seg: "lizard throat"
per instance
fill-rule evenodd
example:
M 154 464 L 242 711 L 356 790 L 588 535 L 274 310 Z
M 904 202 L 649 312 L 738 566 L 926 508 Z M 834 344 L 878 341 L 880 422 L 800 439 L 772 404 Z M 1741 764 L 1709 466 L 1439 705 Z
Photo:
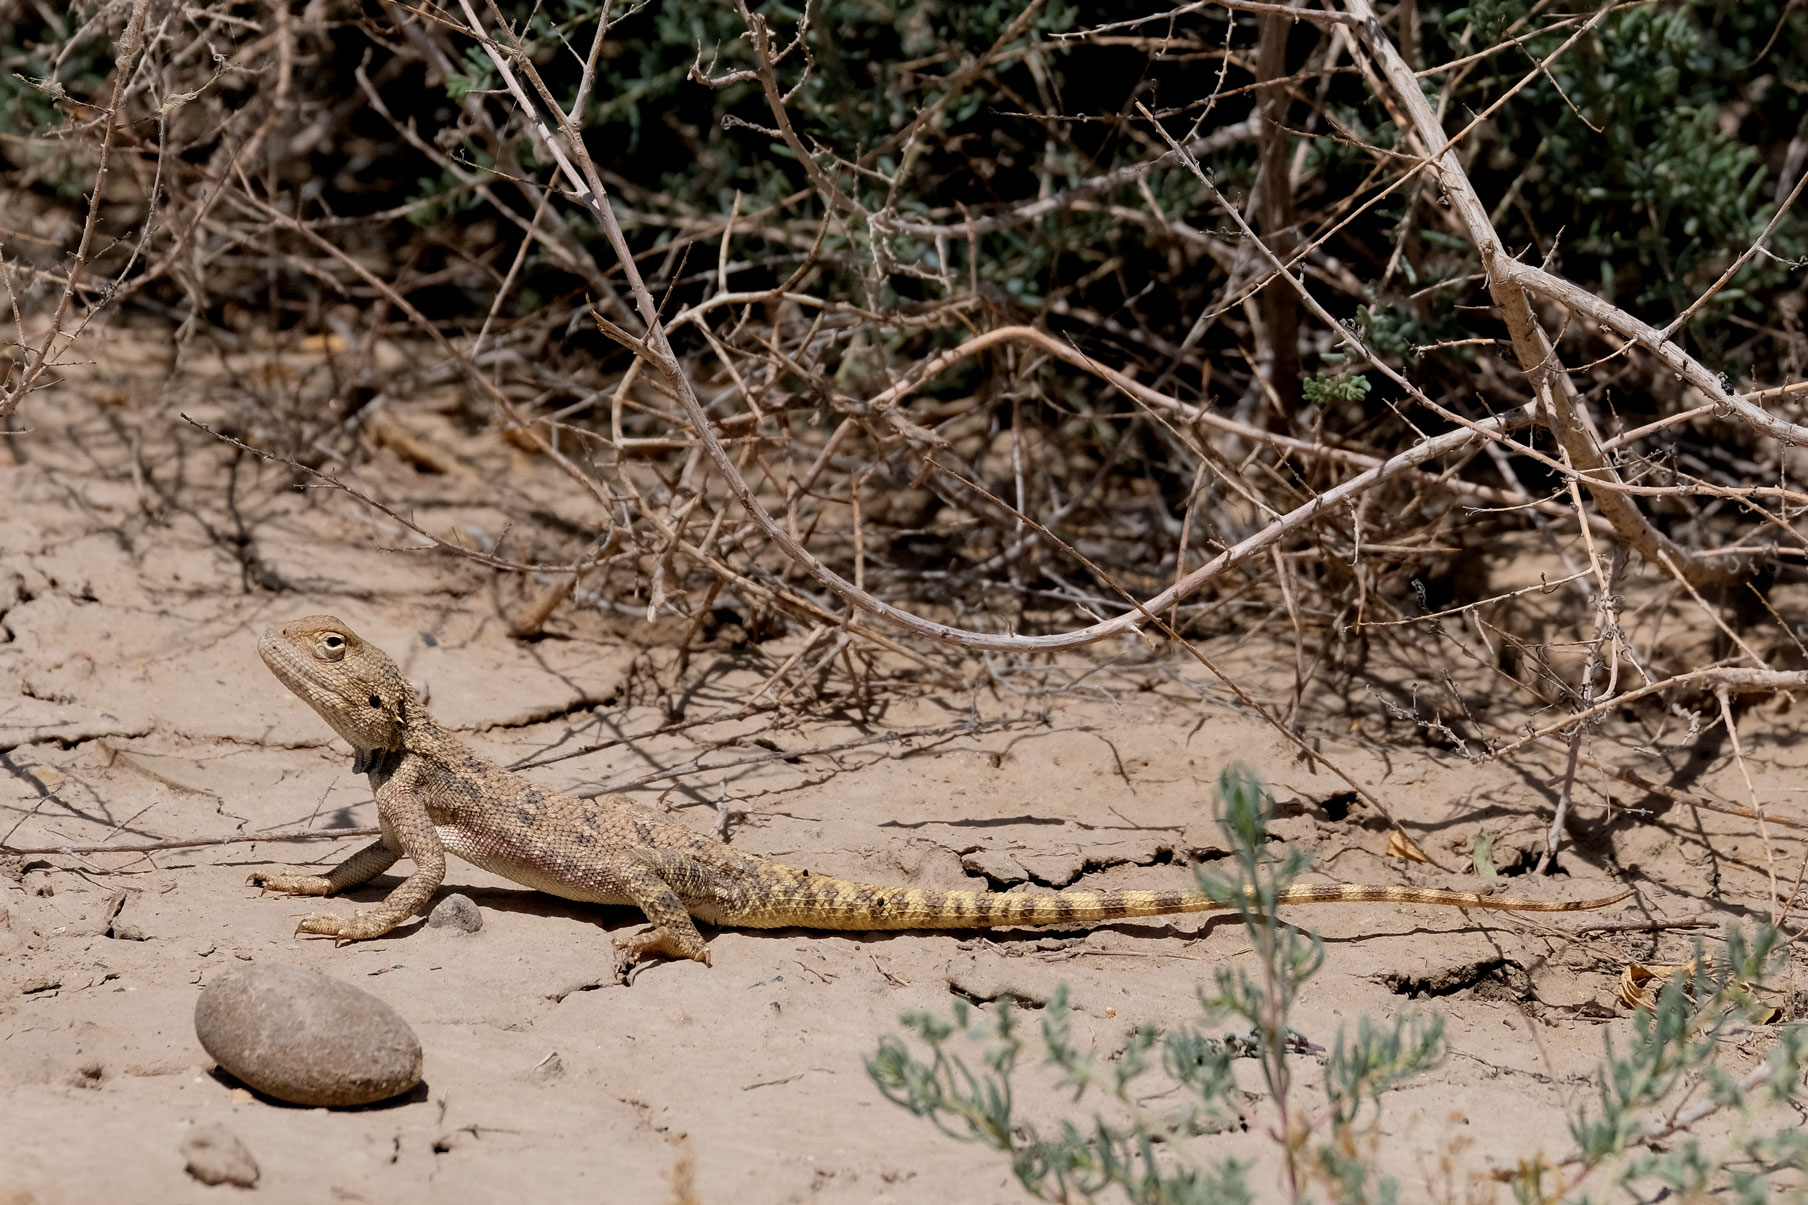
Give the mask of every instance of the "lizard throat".
M 403 748 L 385 749 L 362 749 L 354 748 L 353 771 L 370 775 L 374 785 L 387 780 L 399 767 L 405 753 Z

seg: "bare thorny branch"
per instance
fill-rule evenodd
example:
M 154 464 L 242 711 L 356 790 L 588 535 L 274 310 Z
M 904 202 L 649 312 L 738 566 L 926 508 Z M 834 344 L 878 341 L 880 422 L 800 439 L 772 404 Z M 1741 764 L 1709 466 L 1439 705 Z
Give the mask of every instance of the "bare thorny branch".
M 401 32 L 450 73 L 461 34 L 488 56 L 501 88 L 462 98 L 463 119 L 499 146 L 524 129 L 553 182 L 543 186 L 506 154 L 481 168 L 424 138 L 384 105 L 382 71 L 359 69 L 360 96 L 465 189 L 508 216 L 522 235 L 476 337 L 457 336 L 339 239 L 340 222 L 263 196 L 248 172 L 271 120 L 213 161 L 168 253 L 120 274 L 121 293 L 263 237 L 306 247 L 311 276 L 356 289 L 430 341 L 505 429 L 557 468 L 601 513 L 581 555 L 510 557 L 445 536 L 330 469 L 246 439 L 238 445 L 343 490 L 417 535 L 496 570 L 550 577 L 516 626 L 529 635 L 577 597 L 580 576 L 648 561 L 647 614 L 684 613 L 693 635 L 721 589 L 796 617 L 814 633 L 769 683 L 823 671 L 859 640 L 961 681 L 946 659 L 961 654 L 1046 655 L 1121 636 L 1178 640 L 1219 594 L 1274 590 L 1297 636 L 1340 647 L 1348 614 L 1362 630 L 1416 618 L 1376 590 L 1377 562 L 1422 564 L 1467 507 L 1530 518 L 1549 537 L 1572 530 L 1586 558 L 1565 580 L 1594 621 L 1577 678 L 1511 682 L 1536 709 L 1564 699 L 1565 718 L 1533 724 L 1492 756 L 1559 738 L 1569 756 L 1543 862 L 1551 863 L 1594 719 L 1649 696 L 1738 687 L 1731 667 L 1676 668 L 1635 647 L 1614 620 L 1616 564 L 1656 568 L 1738 648 L 1769 690 L 1795 687 L 1794 671 L 1770 671 L 1714 592 L 1755 565 L 1803 555 L 1794 521 L 1808 497 L 1786 479 L 1730 481 L 1635 453 L 1678 426 L 1732 425 L 1743 437 L 1793 445 L 1808 429 L 1784 415 L 1792 386 L 1736 391 L 1678 341 L 1686 327 L 1759 255 L 1803 187 L 1796 180 L 1758 240 L 1730 259 L 1713 283 L 1661 329 L 1510 250 L 1463 164 L 1488 119 L 1600 30 L 1615 4 L 1504 37 L 1493 50 L 1527 47 L 1535 33 L 1562 40 L 1453 135 L 1429 80 L 1449 91 L 1489 51 L 1414 69 L 1366 0 L 1330 12 L 1250 2 L 1182 6 L 1160 28 L 1216 11 L 1226 22 L 1212 96 L 1163 98 L 1116 121 L 1140 156 L 977 213 L 911 206 L 906 178 L 962 98 L 1060 47 L 1148 35 L 1149 21 L 1043 35 L 1040 2 L 1026 3 L 882 145 L 843 154 L 793 113 L 815 68 L 808 19 L 782 35 L 750 5 L 736 6 L 746 31 L 735 65 L 690 68 L 700 84 L 753 88 L 766 111 L 756 124 L 789 152 L 806 184 L 776 204 L 699 215 L 610 179 L 585 145 L 586 97 L 596 97 L 609 16 L 579 48 L 578 102 L 562 107 L 534 49 L 493 1 L 459 0 L 454 10 L 386 9 Z M 1510 338 L 1512 364 L 1484 354 L 1480 375 L 1494 412 L 1477 416 L 1395 362 L 1342 317 L 1363 283 L 1327 252 L 1332 239 L 1388 195 L 1425 209 L 1433 192 L 1479 260 L 1479 275 Z M 977 276 L 985 239 L 1095 207 L 1187 248 L 1223 273 L 1225 286 L 1177 346 L 1102 312 L 1085 319 L 1121 341 L 1086 339 L 1000 313 Z M 875 569 L 866 490 L 906 483 L 955 499 L 1010 533 L 995 552 L 949 574 L 988 590 L 993 569 L 1007 568 L 1019 613 L 956 623 L 894 570 Z M 510 387 L 504 297 L 520 287 L 531 248 L 580 276 L 596 300 L 591 319 L 636 358 L 632 367 L 557 409 Z M 1190 487 L 1177 547 L 1135 542 L 1161 565 L 1099 557 L 1065 530 L 1132 444 L 1132 432 L 1159 442 Z M 1373 189 L 1310 212 L 1294 208 L 1303 165 L 1298 130 L 1330 122 L 1321 90 L 1334 58 L 1352 63 L 1401 132 L 1399 147 L 1370 146 Z M 96 238 L 100 194 L 147 18 L 142 0 L 132 8 L 107 108 L 98 109 L 96 185 L 49 324 L 0 406 L 8 417 L 70 345 L 69 321 Z M 1298 424 L 1299 347 L 1333 347 L 1387 381 L 1402 443 Z M 1085 430 L 1120 422 L 1094 476 L 1045 509 L 1024 399 L 1049 398 L 1058 387 L 1123 409 Z M 1609 356 L 1629 369 L 1640 355 L 1699 395 L 1644 428 L 1606 437 L 1595 378 L 1607 360 L 1569 368 L 1584 338 L 1609 338 Z M 1008 406 L 1015 501 L 985 488 L 984 451 L 955 453 L 941 383 L 971 367 Z M 1241 312 L 1249 367 L 1235 416 L 1210 401 L 1211 358 L 1198 335 Z M 1707 500 L 1751 516 L 1768 538 L 1684 539 L 1653 516 Z M 960 333 L 925 349 L 912 368 L 863 371 L 854 344 L 867 332 Z M 940 294 L 914 311 L 837 300 L 829 272 L 855 273 L 872 299 L 899 273 Z M 1261 174 L 1252 198 L 1222 192 L 1206 162 L 1253 140 Z M 1154 185 L 1182 169 L 1215 214 L 1209 231 L 1176 219 Z M 735 289 L 736 243 L 786 248 L 781 281 Z M 713 249 L 712 291 L 688 303 L 665 300 L 692 245 Z M 598 266 L 553 201 L 575 201 L 604 234 L 617 265 Z M 1085 617 L 1019 631 L 1032 590 Z M 819 449 L 797 444 L 786 424 L 814 406 L 834 422 Z M 1257 35 L 1245 90 L 1223 86 L 1241 30 Z M 1036 113 L 1052 153 L 1070 154 L 1071 114 Z M 1201 124 L 1222 98 L 1249 91 L 1255 108 L 1213 130 Z M 627 229 L 673 231 L 658 273 Z M 1316 26 L 1320 46 L 1302 68 L 1286 34 L 1300 20 Z M 1147 373 L 1117 353 L 1140 342 L 1161 352 L 1166 371 Z M 1521 484 L 1511 465 L 1559 483 L 1549 496 Z M 1319 661 L 1296 644 L 1296 691 Z M 1294 741 L 1309 709 L 1295 699 L 1283 728 Z M 583 410 L 608 403 L 607 425 L 582 425 Z M 1079 563 L 1093 594 L 1058 576 Z M 1176 383 L 1198 368 L 1197 393 Z

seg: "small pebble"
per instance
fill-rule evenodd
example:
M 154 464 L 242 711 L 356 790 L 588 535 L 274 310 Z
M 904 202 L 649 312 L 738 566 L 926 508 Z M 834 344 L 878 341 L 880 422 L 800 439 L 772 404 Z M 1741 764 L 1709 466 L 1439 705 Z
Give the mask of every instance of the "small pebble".
M 312 971 L 275 965 L 253 965 L 228 971 L 203 989 L 195 1006 L 195 1029 L 200 1042 L 222 1068 L 252 1088 L 283 1101 L 310 1106 L 356 1106 L 384 1100 L 408 1091 L 422 1079 L 422 1051 L 417 1037 L 399 1015 L 377 996 Z
M 179 1151 L 186 1161 L 187 1172 L 198 1180 L 207 1185 L 230 1184 L 245 1188 L 254 1186 L 260 1174 L 256 1161 L 241 1141 L 221 1124 L 194 1126 L 181 1142 Z
M 116 923 L 111 928 L 109 934 L 113 939 L 141 942 L 146 940 L 145 935 L 139 926 L 128 923 L 122 924 Z
M 482 913 L 469 897 L 460 893 L 453 893 L 441 900 L 431 911 L 427 922 L 430 928 L 448 927 L 472 934 L 482 928 Z

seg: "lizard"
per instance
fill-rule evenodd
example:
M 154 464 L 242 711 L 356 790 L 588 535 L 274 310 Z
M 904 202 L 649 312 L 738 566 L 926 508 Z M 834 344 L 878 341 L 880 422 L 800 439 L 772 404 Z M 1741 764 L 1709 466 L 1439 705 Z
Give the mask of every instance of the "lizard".
M 250 885 L 295 896 L 328 896 L 366 883 L 406 856 L 415 870 L 377 906 L 350 915 L 319 914 L 303 917 L 296 932 L 334 937 L 335 944 L 378 938 L 425 909 L 444 879 L 448 852 L 538 891 L 576 901 L 638 908 L 652 928 L 617 943 L 619 974 L 656 957 L 710 962 L 709 949 L 695 922 L 714 926 L 858 931 L 983 929 L 998 926 L 1060 925 L 1235 908 L 1201 889 L 1067 891 L 1036 894 L 873 885 L 819 875 L 740 851 L 711 832 L 699 831 L 619 794 L 584 800 L 552 790 L 477 753 L 438 723 L 396 663 L 337 618 L 317 614 L 265 630 L 258 651 L 272 673 L 353 747 L 353 772 L 366 774 L 377 804 L 381 836 L 327 873 L 253 873 Z M 1277 904 L 1384 902 L 1526 912 L 1564 912 L 1606 907 L 1635 893 L 1575 901 L 1543 901 L 1434 888 L 1348 884 L 1292 884 L 1277 891 Z

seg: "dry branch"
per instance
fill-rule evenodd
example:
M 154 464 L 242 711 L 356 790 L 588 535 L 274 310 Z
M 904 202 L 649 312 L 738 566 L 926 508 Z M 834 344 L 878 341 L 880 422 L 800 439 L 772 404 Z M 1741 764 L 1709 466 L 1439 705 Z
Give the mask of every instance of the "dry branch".
M 0 845 L 0 854 L 16 855 L 85 855 L 101 853 L 142 853 L 169 850 L 264 842 L 298 842 L 376 836 L 382 831 L 375 827 L 346 827 L 348 828 L 275 830 L 259 833 L 232 833 L 207 837 L 166 839 L 146 842 L 118 843 L 69 843 L 51 846 L 23 847 Z
M 1345 0 L 1345 7 L 1356 20 L 1359 37 L 1391 91 L 1394 104 L 1405 114 L 1401 132 L 1421 149 L 1481 259 L 1491 293 L 1507 325 L 1519 364 L 1545 410 L 1545 419 L 1584 480 L 1617 482 L 1618 476 L 1603 456 L 1585 416 L 1582 398 L 1524 297 L 1520 264 L 1506 252 L 1481 199 L 1473 187 L 1412 69 L 1401 57 L 1367 0 Z M 1656 564 L 1666 554 L 1690 582 L 1698 584 L 1726 577 L 1727 566 L 1703 561 L 1656 530 L 1628 497 L 1611 490 L 1590 489 L 1596 504 L 1622 538 L 1646 559 Z

